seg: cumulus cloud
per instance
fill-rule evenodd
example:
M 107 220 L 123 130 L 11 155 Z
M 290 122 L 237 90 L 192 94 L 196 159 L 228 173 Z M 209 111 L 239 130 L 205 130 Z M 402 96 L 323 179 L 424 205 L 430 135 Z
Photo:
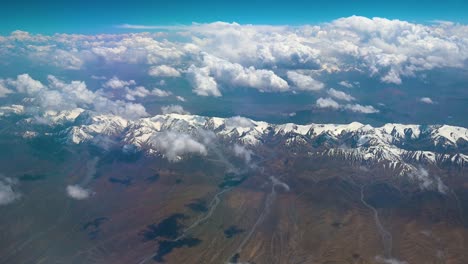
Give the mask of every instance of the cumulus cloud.
M 3 97 L 5 97 L 12 93 L 13 93 L 13 91 L 4 86 L 4 80 L 0 80 L 0 98 Z
M 256 89 L 265 89 L 264 83 L 270 82 L 272 86 L 277 86 L 268 91 L 282 91 L 288 89 L 277 74 L 293 70 L 314 70 L 318 72 L 357 71 L 379 78 L 383 82 L 399 84 L 407 77 L 412 77 L 421 72 L 438 68 L 465 68 L 468 56 L 467 41 L 468 29 L 464 24 L 450 23 L 416 24 L 395 19 L 371 18 L 352 16 L 334 20 L 328 23 L 295 27 L 259 25 L 244 25 L 220 22 L 172 27 L 166 32 L 101 35 L 58 34 L 50 36 L 36 35 L 18 31 L 2 38 L 5 49 L 1 49 L 0 56 L 21 56 L 37 64 L 47 64 L 66 69 L 79 69 L 88 64 L 121 62 L 129 64 L 146 64 L 154 67 L 149 69 L 159 76 L 179 76 L 178 71 L 184 72 L 186 65 L 197 65 L 202 69 L 206 59 L 198 54 L 206 54 L 227 61 L 230 65 L 218 65 L 222 70 L 228 67 L 231 71 L 243 73 L 243 77 L 230 81 L 245 83 Z M 211 77 L 218 78 L 212 73 Z
M 126 102 L 119 100 L 113 101 L 106 98 L 101 97 L 97 97 L 93 103 L 94 105 L 94 110 L 99 113 L 109 113 L 117 115 L 125 118 L 132 119 L 139 119 L 137 118 L 148 116 L 148 114 L 144 106 L 140 104 Z
M 126 93 L 125 98 L 128 100 L 133 101 L 137 98 L 135 97 L 145 97 L 153 93 L 151 92 L 144 87 L 142 86 L 138 86 L 134 88 L 125 87 Z
M 151 92 L 151 94 L 156 96 L 159 97 L 166 97 L 171 95 L 172 93 L 168 91 L 162 90 L 158 88 L 154 88 Z
M 422 97 L 421 99 L 420 97 L 420 102 L 422 102 L 428 104 L 434 104 L 434 102 L 431 98 L 427 97 Z
M 66 83 L 60 80 L 52 75 L 48 75 L 48 80 L 50 84 L 50 88 L 47 90 L 54 89 L 60 92 L 67 102 L 68 104 L 73 103 L 78 105 L 85 104 L 91 104 L 97 96 L 96 94 L 88 89 L 85 82 L 79 81 L 71 81 L 70 83 Z
M 302 74 L 294 71 L 288 71 L 287 74 L 288 79 L 300 90 L 309 91 L 315 91 L 323 89 L 325 85 L 322 82 L 318 81 L 307 75 Z
M 380 111 L 372 106 L 368 105 L 364 106 L 359 104 L 348 104 L 343 107 L 346 109 L 355 112 L 367 114 L 377 113 Z
M 207 151 L 206 146 L 196 140 L 190 135 L 171 131 L 166 132 L 155 135 L 152 139 L 153 144 L 157 151 L 160 151 L 168 160 L 172 162 L 176 162 L 180 160 L 183 155 L 192 153 L 202 155 L 206 155 Z
M 153 95 L 159 97 L 166 97 L 171 95 L 172 93 L 171 92 L 162 90 L 158 88 L 154 88 L 154 89 L 150 91 L 143 86 L 130 87 L 126 86 L 127 87 L 124 87 L 125 92 L 124 96 L 126 100 L 133 101 L 135 101 L 137 97 L 142 98 Z
M 354 87 L 353 84 L 349 83 L 351 82 L 345 81 L 340 81 L 338 84 L 344 87 L 348 88 L 352 88 Z
M 378 113 L 379 111 L 380 110 L 374 108 L 373 106 L 367 105 L 366 106 L 358 104 L 350 104 L 342 105 L 337 102 L 328 96 L 327 98 L 321 98 L 317 99 L 316 104 L 317 108 L 329 108 L 337 110 L 337 109 L 341 109 L 359 113 L 367 114 Z
M 52 60 L 52 64 L 57 67 L 62 69 L 73 70 L 77 70 L 81 69 L 85 62 L 84 61 L 81 57 L 82 55 L 73 51 L 69 51 L 61 49 L 57 49 L 49 59 L 50 60 L 51 59 Z M 47 60 L 47 56 L 43 56 L 42 60 Z
M 77 200 L 83 200 L 89 198 L 91 194 L 91 191 L 82 187 L 78 185 L 69 185 L 66 187 L 67 195 L 71 198 Z
M 280 92 L 287 91 L 289 87 L 287 82 L 278 76 L 271 70 L 257 69 L 251 66 L 249 67 L 244 67 L 240 64 L 227 61 L 205 53 L 203 56 L 203 63 L 213 77 L 218 81 L 230 86 L 247 87 L 254 88 L 264 92 Z
M 159 77 L 180 77 L 180 72 L 176 69 L 170 66 L 166 65 L 160 65 L 158 66 L 154 66 L 149 69 L 148 73 L 150 76 Z
M 36 120 L 48 121 L 43 118 L 48 116 L 48 113 L 75 109 L 80 108 L 95 111 L 99 113 L 109 113 L 119 115 L 126 118 L 134 119 L 148 115 L 143 105 L 119 100 L 111 100 L 102 95 L 99 91 L 95 92 L 88 89 L 85 82 L 77 81 L 65 82 L 52 75 L 47 76 L 48 85 L 44 85 L 39 81 L 33 79 L 27 74 L 23 74 L 14 79 L 8 79 L 4 81 L 12 86 L 20 92 L 28 94 L 31 98 L 24 101 L 26 109 L 29 109 L 28 113 L 36 115 L 44 115 L 41 117 L 37 116 Z M 143 87 L 137 87 L 134 89 L 127 89 L 127 99 L 133 99 L 137 96 L 144 96 L 150 93 Z
M 103 86 L 107 88 L 118 89 L 124 88 L 132 85 L 136 85 L 136 81 L 132 80 L 127 81 L 121 80 L 115 76 L 105 82 Z
M 210 74 L 209 68 L 206 67 L 202 68 L 196 67 L 193 65 L 187 69 L 187 75 L 193 87 L 193 92 L 198 95 L 203 96 L 213 96 L 218 97 L 222 95 L 215 80 Z
M 233 151 L 236 156 L 242 158 L 246 163 L 250 163 L 252 154 L 253 154 L 252 150 L 250 150 L 241 145 L 237 144 L 235 144 L 233 148 Z
M 23 93 L 30 94 L 30 95 L 38 93 L 41 90 L 45 88 L 43 84 L 39 81 L 35 80 L 28 74 L 22 74 L 17 76 L 16 80 L 12 79 L 7 79 L 6 82 L 9 85 L 14 87 L 18 92 Z
M 317 107 L 322 108 L 326 108 L 339 109 L 341 105 L 332 99 L 328 97 L 329 98 L 321 98 L 317 99 L 316 104 Z
M 329 89 L 327 93 L 332 97 L 339 100 L 348 101 L 352 101 L 356 99 L 352 96 L 344 92 L 336 90 L 332 88 L 330 89 Z
M 226 119 L 225 124 L 228 127 L 232 127 L 237 128 L 235 127 L 249 128 L 254 127 L 254 124 L 251 119 L 239 116 L 234 116 L 236 117 L 233 117 Z
M 398 74 L 396 70 L 392 69 L 386 75 L 381 78 L 381 82 L 382 81 L 386 83 L 401 84 L 402 82 L 400 75 Z
M 161 112 L 164 114 L 169 114 L 173 113 L 186 115 L 184 114 L 191 114 L 188 111 L 184 110 L 184 108 L 182 106 L 178 105 L 168 105 L 170 106 L 165 106 L 161 107 Z
M 1 177 L 0 175 L 0 205 L 4 205 L 9 204 L 13 202 L 21 197 L 21 194 L 20 194 L 14 190 L 13 186 L 17 184 L 17 181 L 11 178 L 7 177 Z
M 132 103 L 119 100 L 111 100 L 102 95 L 98 92 L 93 92 L 89 90 L 84 82 L 78 81 L 73 81 L 69 83 L 66 83 L 56 78 L 55 76 L 49 75 L 48 78 L 50 85 L 46 92 L 41 93 L 39 96 L 40 101 L 43 108 L 55 110 L 62 110 L 65 108 L 60 105 L 66 105 L 68 109 L 78 107 L 93 110 L 100 113 L 109 113 L 121 116 L 130 119 L 135 119 L 149 115 L 143 105 L 136 103 Z M 135 100 L 136 97 L 144 97 L 152 93 L 142 86 L 139 86 L 131 88 L 124 86 L 136 84 L 134 81 L 121 81 L 115 77 L 113 81 L 109 83 L 111 89 L 119 89 L 125 87 L 125 93 L 126 100 Z M 123 87 L 119 86 L 123 84 Z

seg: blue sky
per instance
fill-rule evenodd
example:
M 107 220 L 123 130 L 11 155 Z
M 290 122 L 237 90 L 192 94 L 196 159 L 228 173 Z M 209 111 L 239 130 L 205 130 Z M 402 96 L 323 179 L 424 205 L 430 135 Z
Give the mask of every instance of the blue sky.
M 36 33 L 50 34 L 55 33 L 83 33 L 87 34 L 102 33 L 115 33 L 125 31 L 114 26 L 120 24 L 163 25 L 188 24 L 195 22 L 206 22 L 221 21 L 258 24 L 284 24 L 293 25 L 326 22 L 337 18 L 358 15 L 369 17 L 377 17 L 394 18 L 421 23 L 427 23 L 433 20 L 448 20 L 463 23 L 467 22 L 468 1 L 458 0 L 436 1 L 416 1 L 412 0 L 400 1 L 371 1 L 367 0 L 353 1 L 348 0 L 290 1 L 248 1 L 244 0 L 230 1 L 189 1 L 183 0 L 161 1 L 128 1 L 124 3 L 120 1 L 54 1 L 47 0 L 43 1 L 14 1 L 2 2 L 0 10 L 0 34 L 4 35 L 18 29 Z

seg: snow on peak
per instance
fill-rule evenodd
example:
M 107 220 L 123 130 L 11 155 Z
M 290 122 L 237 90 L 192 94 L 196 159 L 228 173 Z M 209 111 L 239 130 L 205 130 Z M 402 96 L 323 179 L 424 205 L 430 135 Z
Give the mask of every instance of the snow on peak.
M 463 141 L 468 142 L 468 130 L 465 128 L 455 126 L 443 125 L 432 131 L 431 135 L 434 141 L 435 145 L 438 145 L 439 143 L 444 144 L 450 144 L 454 146 L 457 146 L 457 142 L 460 140 L 465 140 Z M 445 140 L 447 142 L 442 142 Z
M 440 162 L 449 162 L 464 166 L 467 162 L 467 154 L 463 153 L 463 148 L 456 154 L 460 140 L 468 141 L 468 129 L 460 127 L 435 125 L 429 126 L 394 124 L 387 124 L 380 127 L 374 127 L 357 122 L 346 124 L 315 124 L 301 125 L 290 123 L 276 125 L 241 117 L 224 118 L 177 114 L 173 113 L 160 115 L 134 120 L 127 120 L 121 117 L 112 115 L 94 115 L 87 113 L 82 113 L 76 120 L 74 125 L 65 132 L 69 142 L 80 143 L 93 140 L 98 135 L 112 136 L 121 139 L 123 144 L 132 145 L 149 153 L 158 153 L 151 141 L 167 132 L 188 135 L 202 140 L 208 133 L 233 144 L 238 143 L 254 147 L 275 137 L 285 138 L 277 142 L 281 142 L 287 146 L 303 146 L 307 152 L 314 148 L 314 152 L 336 157 L 341 157 L 347 160 L 368 162 L 372 161 L 407 174 L 413 172 L 415 167 L 408 162 L 414 162 L 430 164 L 436 164 Z M 439 149 L 439 145 L 450 147 L 451 154 L 444 153 L 445 148 Z

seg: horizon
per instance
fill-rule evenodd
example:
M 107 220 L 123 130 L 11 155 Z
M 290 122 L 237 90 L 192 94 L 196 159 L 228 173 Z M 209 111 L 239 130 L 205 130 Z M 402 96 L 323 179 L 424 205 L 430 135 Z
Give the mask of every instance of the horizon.
M 178 1 L 142 1 L 122 2 L 102 1 L 79 1 L 75 2 L 65 1 L 15 1 L 4 4 L 0 12 L 2 22 L 0 26 L 0 34 L 4 35 L 16 30 L 28 31 L 35 34 L 74 33 L 84 34 L 113 33 L 125 32 L 126 31 L 115 27 L 119 25 L 168 26 L 181 25 L 190 25 L 194 23 L 210 23 L 218 21 L 235 22 L 240 24 L 267 25 L 307 25 L 324 23 L 344 17 L 356 16 L 373 17 L 380 17 L 403 20 L 413 23 L 426 24 L 435 21 L 450 21 L 456 23 L 467 23 L 468 19 L 464 11 L 468 9 L 468 3 L 462 0 L 436 1 L 428 1 L 424 3 L 417 1 L 406 1 L 378 2 L 368 0 L 355 2 L 339 0 L 327 1 L 291 1 L 286 4 L 280 2 L 262 1 L 238 1 L 234 2 L 202 1 L 197 2 L 180 0 Z

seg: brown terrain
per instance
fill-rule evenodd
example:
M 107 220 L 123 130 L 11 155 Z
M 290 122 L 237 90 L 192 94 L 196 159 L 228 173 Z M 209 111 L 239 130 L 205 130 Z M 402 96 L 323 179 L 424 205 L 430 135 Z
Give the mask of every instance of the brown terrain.
M 451 189 L 446 195 L 433 191 L 422 191 L 407 180 L 377 166 L 363 166 L 329 158 L 314 158 L 284 150 L 259 149 L 249 167 L 233 157 L 228 157 L 234 167 L 241 169 L 236 173 L 229 173 L 226 165 L 215 156 L 201 157 L 193 156 L 176 163 L 170 163 L 159 157 L 127 157 L 111 151 L 103 154 L 82 146 L 62 152 L 49 151 L 50 156 L 34 153 L 35 145 L 10 142 L 1 145 L 16 144 L 15 150 L 0 159 L 4 176 L 20 178 L 19 188 L 24 195 L 18 202 L 1 208 L 0 231 L 0 263 L 269 263 L 350 263 L 433 263 L 468 264 L 468 182 L 465 169 L 431 168 L 431 172 L 439 174 Z M 90 199 L 78 201 L 66 197 L 65 186 L 79 183 L 94 191 Z M 16 156 L 14 152 L 32 154 L 28 157 Z

